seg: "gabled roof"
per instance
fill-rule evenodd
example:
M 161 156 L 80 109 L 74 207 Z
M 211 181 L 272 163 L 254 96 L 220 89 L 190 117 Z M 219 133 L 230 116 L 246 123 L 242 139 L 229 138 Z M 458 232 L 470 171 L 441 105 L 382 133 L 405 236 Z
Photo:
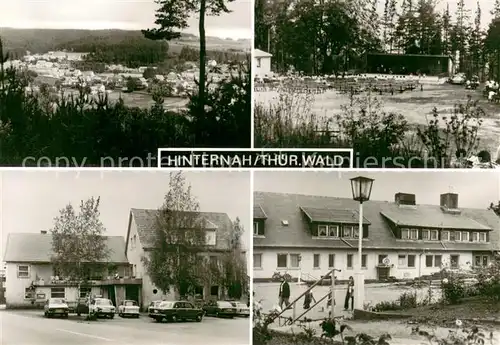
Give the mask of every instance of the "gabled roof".
M 267 219 L 267 216 L 262 208 L 259 204 L 254 204 L 253 209 L 253 218 L 256 219 Z
M 4 260 L 6 262 L 46 263 L 50 263 L 53 254 L 52 247 L 52 237 L 50 233 L 46 234 L 34 233 L 10 233 L 7 238 L 6 249 Z M 110 252 L 106 262 L 115 263 L 128 263 L 127 257 L 125 255 L 125 241 L 123 237 L 119 236 L 105 236 L 107 247 Z
M 301 206 L 300 208 L 309 219 L 311 222 L 326 223 L 336 223 L 355 224 L 359 224 L 359 214 L 357 210 L 339 209 L 320 208 L 310 207 Z M 371 223 L 363 216 L 363 223 L 368 225 Z
M 261 192 L 254 192 L 254 202 L 260 205 L 268 217 L 265 222 L 265 238 L 253 238 L 254 247 L 265 247 L 274 248 L 278 247 L 327 248 L 333 248 L 344 249 L 357 247 L 357 240 L 345 240 L 313 239 L 308 229 L 308 219 L 301 210 L 301 207 L 308 209 L 358 210 L 359 203 L 349 198 L 339 198 L 307 195 Z M 370 222 L 368 239 L 363 239 L 364 248 L 381 249 L 404 249 L 413 250 L 428 249 L 451 250 L 492 250 L 500 247 L 500 219 L 493 211 L 485 209 L 466 209 L 462 208 L 460 218 L 467 222 L 474 221 L 482 225 L 484 229 L 491 228 L 490 237 L 490 243 L 471 243 L 407 241 L 397 239 L 391 230 L 389 221 L 382 214 L 389 214 L 398 216 L 403 212 L 417 212 L 418 216 L 414 220 L 423 227 L 433 224 L 443 224 L 451 215 L 443 213 L 438 205 L 417 205 L 414 209 L 402 208 L 393 202 L 381 201 L 368 201 L 363 204 L 363 216 Z M 284 227 L 281 223 L 282 218 L 288 220 L 289 226 Z
M 272 57 L 273 55 L 267 52 L 263 51 L 259 49 L 254 49 L 253 52 L 253 56 L 257 58 L 268 57 Z
M 129 240 L 131 221 L 134 220 L 136 225 L 140 243 L 144 249 L 151 249 L 154 245 L 154 232 L 156 220 L 159 211 L 154 209 L 131 209 L 130 214 L 129 228 L 127 234 L 127 246 Z M 216 231 L 216 244 L 215 249 L 220 250 L 226 250 L 230 248 L 230 243 L 233 230 L 233 224 L 229 216 L 225 213 L 199 212 L 202 222 L 204 223 L 203 228 L 206 230 L 212 230 Z

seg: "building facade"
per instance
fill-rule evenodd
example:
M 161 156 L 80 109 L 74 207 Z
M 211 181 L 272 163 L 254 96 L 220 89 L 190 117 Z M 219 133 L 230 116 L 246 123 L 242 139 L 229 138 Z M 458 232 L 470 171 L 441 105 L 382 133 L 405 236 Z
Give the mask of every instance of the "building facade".
M 133 276 L 142 280 L 143 285 L 141 298 L 143 307 L 148 306 L 152 301 L 166 299 L 175 299 L 179 298 L 178 292 L 172 289 L 165 293 L 155 286 L 147 272 L 143 259 L 149 255 L 154 247 L 154 240 L 155 224 L 159 210 L 143 209 L 132 209 L 129 216 L 129 222 L 126 243 L 126 254 L 132 267 Z M 231 238 L 233 230 L 233 223 L 226 213 L 201 212 L 200 215 L 205 233 L 206 243 L 209 250 L 206 254 L 208 256 L 211 263 L 217 264 L 218 258 L 229 250 L 231 242 Z M 203 299 L 218 298 L 223 298 L 226 294 L 225 289 L 216 283 L 210 284 L 208 283 L 196 289 L 195 293 L 203 296 Z
M 271 71 L 271 62 L 272 54 L 263 51 L 258 49 L 254 49 L 253 53 L 254 65 L 254 76 L 260 77 L 271 76 L 272 72 Z
M 116 306 L 123 300 L 128 299 L 140 301 L 141 280 L 131 277 L 130 265 L 125 255 L 125 242 L 123 237 L 117 236 L 106 236 L 106 244 L 109 251 L 109 256 L 103 264 L 104 269 L 96 276 L 89 276 L 85 286 L 79 286 L 59 275 L 51 262 L 52 250 L 52 236 L 45 231 L 41 233 L 12 233 L 8 236 L 4 261 L 6 262 L 5 296 L 7 308 L 40 307 L 49 298 L 64 298 L 71 305 L 76 304 L 78 298 L 85 298 L 87 294 L 100 295 L 105 298 L 109 298 Z
M 353 275 L 358 264 L 357 248 L 359 234 L 363 237 L 362 267 L 367 280 L 384 280 L 390 277 L 398 279 L 411 279 L 439 272 L 442 268 L 461 269 L 488 265 L 494 254 L 500 250 L 500 219 L 493 211 L 485 209 L 468 209 L 459 207 L 457 194 L 446 193 L 436 197 L 436 205 L 417 205 L 415 194 L 397 193 L 393 202 L 370 201 L 363 204 L 363 229 L 359 232 L 359 203 L 350 199 L 303 195 L 254 192 L 254 240 L 253 265 L 254 281 L 270 280 L 274 273 L 288 273 L 294 278 L 305 280 L 315 280 L 329 272 L 332 268 L 341 269 L 336 276 L 342 281 Z

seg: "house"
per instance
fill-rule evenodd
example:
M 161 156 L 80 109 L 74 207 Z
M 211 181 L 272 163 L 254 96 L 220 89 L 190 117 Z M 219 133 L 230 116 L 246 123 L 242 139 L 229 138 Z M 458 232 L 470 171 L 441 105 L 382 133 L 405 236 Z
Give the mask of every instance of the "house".
M 126 254 L 133 268 L 133 276 L 142 279 L 142 305 L 145 306 L 149 305 L 151 301 L 158 300 L 165 298 L 179 298 L 177 291 L 170 291 L 164 294 L 159 289 L 155 287 L 147 273 L 143 260 L 154 247 L 154 238 L 155 224 L 159 210 L 141 209 L 131 209 L 129 217 L 129 222 L 126 240 Z M 218 256 L 226 252 L 230 248 L 231 234 L 233 230 L 233 223 L 226 213 L 201 212 L 200 214 L 205 232 L 207 245 L 210 249 L 210 260 L 216 262 Z M 204 299 L 213 298 L 220 298 L 225 295 L 225 290 L 217 285 L 207 285 L 196 289 L 195 293 L 202 295 Z
M 259 49 L 254 49 L 253 51 L 254 67 L 253 65 L 254 73 L 254 77 L 256 76 L 261 77 L 268 76 L 272 75 L 271 68 L 271 62 L 272 54 L 263 51 Z
M 436 197 L 436 205 L 419 205 L 414 194 L 396 193 L 393 201 L 369 201 L 363 204 L 363 228 L 361 232 L 363 239 L 362 265 L 367 280 L 383 280 L 391 276 L 400 279 L 410 279 L 439 272 L 444 265 L 453 269 L 487 266 L 500 246 L 500 219 L 492 210 L 460 208 L 458 194 L 446 193 Z M 253 228 L 253 265 L 254 281 L 265 281 L 271 278 L 274 272 L 288 273 L 295 279 L 314 280 L 327 273 L 333 268 L 342 269 L 337 275 L 340 281 L 352 276 L 358 264 L 357 248 L 359 229 L 359 203 L 353 199 L 289 194 L 254 192 Z
M 71 304 L 76 303 L 77 299 L 86 296 L 89 292 L 93 295 L 101 295 L 105 298 L 109 298 L 117 306 L 122 300 L 129 299 L 140 301 L 141 279 L 131 278 L 130 265 L 125 254 L 125 242 L 122 236 L 106 236 L 105 241 L 110 254 L 104 263 L 104 274 L 96 276 L 89 272 L 89 284 L 78 289 L 78 285 L 60 276 L 51 262 L 52 253 L 52 236 L 44 230 L 40 233 L 12 233 L 8 235 L 4 260 L 6 264 L 5 299 L 8 308 L 35 307 L 42 305 L 47 298 L 64 298 Z
M 443 75 L 452 76 L 455 72 L 456 66 L 454 66 L 454 61 L 452 57 L 447 55 L 434 55 L 412 54 L 375 53 L 368 53 L 366 56 L 366 73 L 389 73 L 389 70 L 396 74 L 405 74 L 409 73 L 418 74 L 419 72 L 430 76 L 438 76 Z

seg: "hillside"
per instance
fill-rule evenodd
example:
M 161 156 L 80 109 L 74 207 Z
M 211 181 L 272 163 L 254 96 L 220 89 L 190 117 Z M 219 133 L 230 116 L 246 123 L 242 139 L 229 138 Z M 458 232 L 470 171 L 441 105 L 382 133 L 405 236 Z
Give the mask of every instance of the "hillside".
M 6 49 L 17 54 L 24 54 L 25 50 L 34 53 L 44 53 L 49 51 L 65 49 L 76 52 L 86 52 L 87 46 L 97 43 L 104 43 L 115 44 L 126 41 L 147 41 L 142 35 L 141 31 L 114 30 L 79 30 L 69 29 L 65 30 L 57 29 L 26 29 L 0 28 L 0 33 Z M 238 40 L 224 39 L 216 37 L 207 37 L 207 50 L 234 51 L 245 51 L 250 49 L 250 40 Z M 174 53 L 179 52 L 183 46 L 197 47 L 199 43 L 198 37 L 191 34 L 183 34 L 181 38 L 177 40 L 169 42 L 169 52 Z

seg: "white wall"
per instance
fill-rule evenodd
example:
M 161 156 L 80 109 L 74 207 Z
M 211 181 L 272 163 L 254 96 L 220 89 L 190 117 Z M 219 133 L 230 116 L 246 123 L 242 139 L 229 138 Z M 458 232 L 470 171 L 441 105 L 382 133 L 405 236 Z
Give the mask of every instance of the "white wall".
M 335 268 L 342 270 L 336 274 L 338 280 L 347 280 L 349 276 L 353 275 L 358 264 L 358 257 L 356 251 L 340 251 L 320 249 L 314 251 L 309 249 L 305 251 L 289 249 L 278 250 L 274 249 L 263 249 L 255 248 L 253 254 L 262 254 L 262 268 L 253 268 L 253 277 L 259 279 L 266 279 L 271 278 L 274 272 L 287 272 L 295 278 L 301 275 L 305 280 L 307 275 L 309 275 L 317 279 L 321 276 L 326 274 L 330 269 L 328 266 L 329 254 L 335 254 Z M 376 266 L 378 265 L 378 254 L 387 255 L 392 265 L 389 275 L 394 276 L 399 279 L 409 279 L 424 275 L 431 274 L 440 270 L 440 267 L 426 267 L 426 255 L 441 255 L 443 264 L 450 262 L 450 255 L 459 254 L 459 267 L 466 266 L 467 262 L 473 263 L 473 256 L 471 252 L 450 253 L 446 252 L 429 252 L 419 256 L 419 252 L 409 252 L 405 251 L 397 252 L 367 250 L 362 253 L 367 255 L 367 266 L 364 270 L 365 274 L 365 279 L 378 279 L 378 274 Z M 295 268 L 281 269 L 277 268 L 277 253 L 301 254 L 302 259 L 300 263 L 300 269 Z M 415 267 L 400 267 L 398 264 L 398 255 L 407 255 L 412 254 L 416 255 L 415 262 Z M 314 254 L 320 254 L 320 269 L 313 267 Z M 347 267 L 347 254 L 353 254 L 353 269 Z
M 261 58 L 254 57 L 254 75 L 263 77 L 267 75 L 271 75 L 271 58 L 269 57 L 259 57 Z M 260 67 L 258 67 L 258 59 L 260 59 Z

